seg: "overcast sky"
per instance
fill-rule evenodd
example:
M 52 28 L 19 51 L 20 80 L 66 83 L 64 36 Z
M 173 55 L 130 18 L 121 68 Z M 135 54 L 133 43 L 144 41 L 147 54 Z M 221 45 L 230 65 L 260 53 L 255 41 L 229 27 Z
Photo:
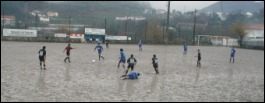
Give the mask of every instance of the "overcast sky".
M 195 9 L 199 10 L 204 8 L 205 7 L 210 6 L 210 5 L 215 3 L 219 1 L 170 1 L 170 11 L 172 12 L 173 9 L 177 10 L 175 11 L 179 11 L 183 12 L 184 10 L 184 6 L 185 8 L 185 12 L 188 11 L 194 11 Z M 149 1 L 151 4 L 153 8 L 166 10 L 167 12 L 167 6 L 166 6 L 168 3 L 168 1 Z M 259 2 L 261 1 L 257 1 L 255 2 Z

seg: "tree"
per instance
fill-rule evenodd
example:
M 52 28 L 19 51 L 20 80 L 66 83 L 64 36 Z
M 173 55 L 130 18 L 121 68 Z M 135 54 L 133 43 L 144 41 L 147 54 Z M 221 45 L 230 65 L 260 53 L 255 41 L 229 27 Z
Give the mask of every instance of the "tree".
M 234 22 L 231 28 L 231 33 L 235 35 L 238 35 L 240 38 L 240 47 L 242 46 L 241 43 L 242 45 L 242 40 L 244 36 L 248 34 L 246 31 L 246 29 L 244 27 L 247 25 L 245 24 L 244 23 L 239 21 L 240 22 Z

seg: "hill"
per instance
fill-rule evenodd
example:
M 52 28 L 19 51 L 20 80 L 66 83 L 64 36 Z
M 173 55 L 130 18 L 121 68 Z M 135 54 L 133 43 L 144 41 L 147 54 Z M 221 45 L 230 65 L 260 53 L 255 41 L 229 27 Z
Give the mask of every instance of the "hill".
M 53 12 L 58 12 L 59 16 L 59 18 L 69 18 L 69 16 L 74 19 L 73 23 L 90 23 L 104 20 L 106 18 L 114 19 L 116 16 L 133 15 L 142 15 L 142 12 L 147 8 L 151 9 L 151 7 L 150 3 L 146 2 L 132 1 L 75 1 L 55 2 L 51 1 L 47 2 L 43 1 L 28 1 L 28 11 L 38 10 L 45 14 L 50 11 Z M 24 8 L 25 4 L 25 1 L 1 1 L 1 13 L 2 15 L 4 10 L 5 11 L 5 15 L 14 15 L 17 19 L 18 20 L 24 21 L 25 19 L 25 12 Z
M 224 12 L 228 13 L 233 11 L 242 10 L 244 12 L 255 12 L 263 8 L 264 8 L 264 1 L 260 2 L 250 1 L 222 1 L 223 11 Z M 201 10 L 201 11 L 206 12 L 222 12 L 221 2 L 216 2 L 218 3 L 215 3 L 209 6 L 202 9 Z

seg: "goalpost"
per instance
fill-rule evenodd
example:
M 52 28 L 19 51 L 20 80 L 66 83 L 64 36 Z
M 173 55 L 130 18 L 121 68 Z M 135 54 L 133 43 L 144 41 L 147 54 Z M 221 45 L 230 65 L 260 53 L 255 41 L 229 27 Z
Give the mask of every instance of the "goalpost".
M 195 39 L 195 42 L 197 40 L 197 45 L 199 45 L 201 41 L 201 45 L 202 43 L 206 42 L 206 43 L 210 42 L 209 39 L 210 36 L 211 38 L 211 35 L 196 35 L 197 39 Z

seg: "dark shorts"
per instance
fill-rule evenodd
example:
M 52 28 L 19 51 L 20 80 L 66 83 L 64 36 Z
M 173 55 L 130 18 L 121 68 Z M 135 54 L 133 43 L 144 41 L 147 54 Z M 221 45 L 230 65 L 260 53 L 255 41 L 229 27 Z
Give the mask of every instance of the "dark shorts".
M 124 59 L 120 59 L 119 63 L 120 62 L 126 63 L 126 60 Z
M 130 64 L 129 63 L 128 68 L 132 68 L 133 69 L 134 68 L 134 64 Z
M 70 56 L 70 52 L 66 52 L 67 57 L 69 54 Z
M 41 61 L 45 61 L 44 56 L 39 56 L 39 60 Z
M 231 55 L 231 57 L 234 57 L 234 55 Z
M 187 51 L 187 49 L 184 49 L 184 51 Z
M 202 58 L 198 58 L 198 61 L 202 60 L 200 59 Z
M 108 45 L 108 43 L 105 44 Z
M 155 68 L 158 68 L 158 64 L 153 64 L 154 69 Z
M 142 45 L 139 45 L 139 47 L 142 47 Z

